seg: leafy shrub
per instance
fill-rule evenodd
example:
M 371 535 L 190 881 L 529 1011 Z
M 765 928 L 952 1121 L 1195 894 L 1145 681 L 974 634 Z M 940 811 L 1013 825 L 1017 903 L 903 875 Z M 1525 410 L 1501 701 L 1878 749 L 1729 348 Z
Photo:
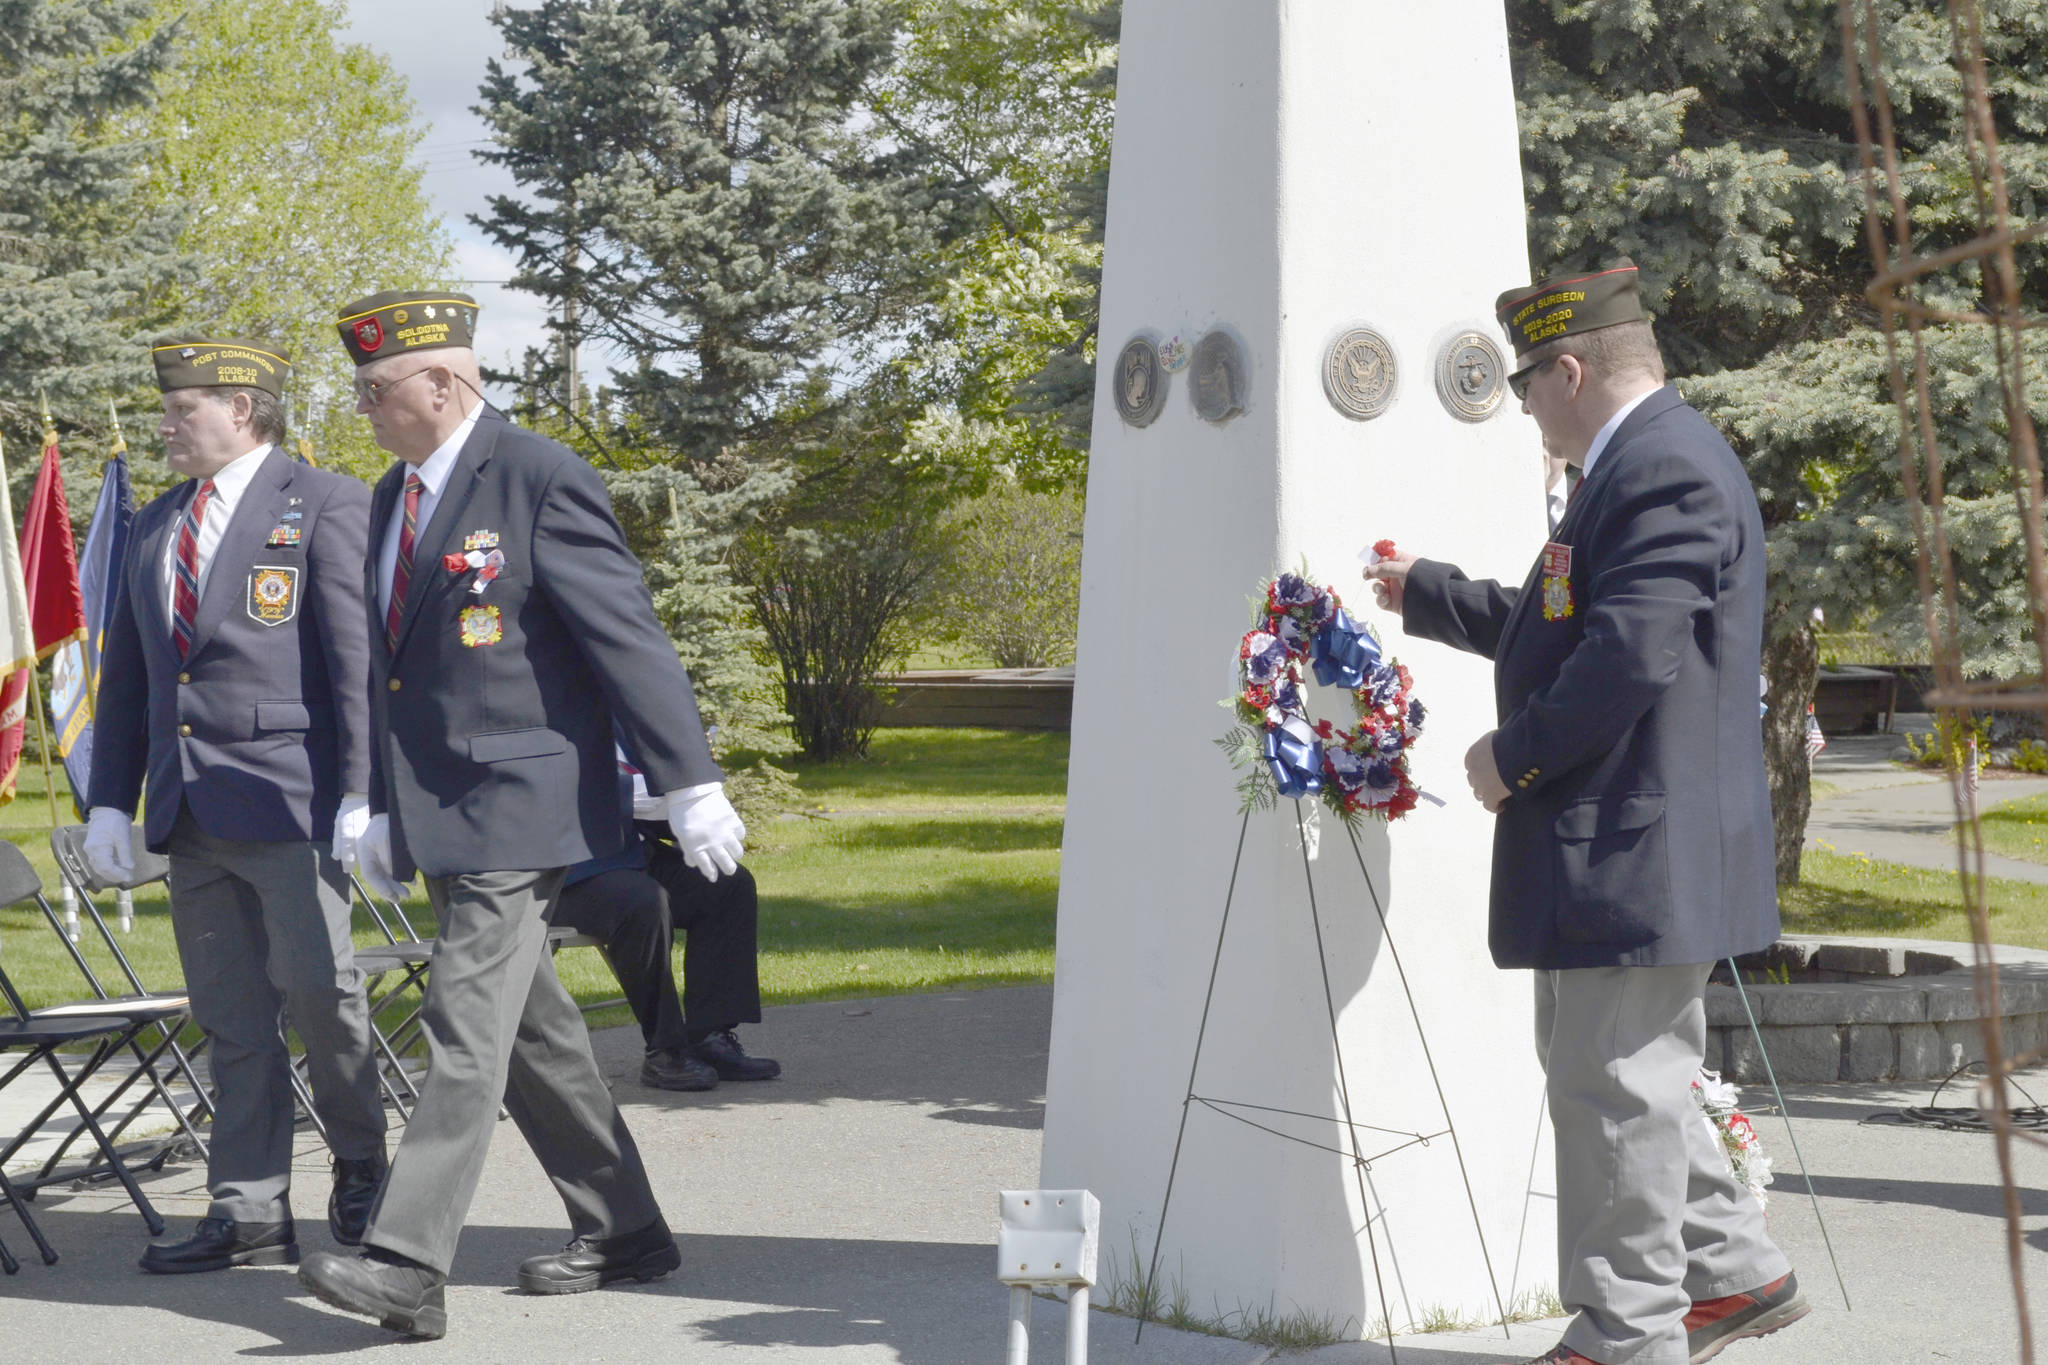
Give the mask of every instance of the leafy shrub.
M 946 518 L 950 548 L 938 588 L 940 628 L 948 636 L 972 644 L 1002 668 L 1056 667 L 1073 661 L 1080 586 L 1082 501 L 1074 492 L 1034 492 L 1000 481 L 983 495 L 954 507 Z

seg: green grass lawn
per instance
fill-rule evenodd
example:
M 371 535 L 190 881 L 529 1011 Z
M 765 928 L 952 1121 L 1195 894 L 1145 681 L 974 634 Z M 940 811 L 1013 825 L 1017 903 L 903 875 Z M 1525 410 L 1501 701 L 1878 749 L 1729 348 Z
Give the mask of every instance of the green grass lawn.
M 750 832 L 748 863 L 761 887 L 761 972 L 765 1000 L 780 1003 L 1051 980 L 1068 740 L 1065 734 L 976 730 L 877 730 L 869 758 L 828 763 L 794 761 L 811 813 L 768 821 Z M 1813 850 L 1804 857 L 1804 883 L 1781 890 L 1788 932 L 1890 935 L 1966 942 L 1970 935 L 1953 872 L 1926 871 Z M 32 904 L 0 911 L 0 961 L 34 1003 L 81 995 L 75 972 Z M 121 940 L 148 984 L 162 990 L 181 981 L 163 892 L 155 888 L 138 896 L 135 928 Z M 2001 942 L 2048 949 L 2048 885 L 1992 881 L 1993 935 Z M 51 888 L 57 883 L 47 844 L 48 819 L 40 772 L 24 772 L 17 801 L 0 809 L 0 829 L 24 848 Z M 616 998 L 617 986 L 597 952 L 573 949 L 558 959 L 558 971 L 573 994 L 585 1004 Z M 2035 822 L 2048 817 L 2048 799 L 2005 806 L 1987 818 L 1987 839 L 2032 838 Z M 623 1023 L 631 1016 L 618 1006 L 592 1016 L 598 1024 Z M 366 915 L 359 914 L 358 942 L 382 941 Z M 423 932 L 432 923 L 422 900 L 413 907 Z
M 868 759 L 793 764 L 816 811 L 808 817 L 780 818 L 750 832 L 748 863 L 761 889 L 760 961 L 764 999 L 772 1003 L 1050 980 L 1067 748 L 1065 734 L 914 729 L 877 731 Z M 34 1005 L 85 993 L 61 946 L 32 903 L 0 911 L 0 962 Z M 149 987 L 170 990 L 182 980 L 161 886 L 137 894 L 135 927 L 120 940 Z M 24 773 L 16 801 L 0 810 L 0 830 L 28 852 L 54 902 L 58 881 L 47 843 L 48 817 L 40 770 Z M 571 949 L 556 964 L 566 986 L 585 1004 L 616 998 L 618 987 L 598 952 Z M 355 931 L 359 944 L 384 941 L 361 910 Z M 593 1014 L 594 1024 L 626 1023 L 631 1015 L 621 1006 Z M 422 897 L 409 908 L 423 933 L 433 924 Z M 68 797 L 60 787 L 60 811 L 68 818 Z
M 1981 813 L 1979 819 L 1986 851 L 2009 857 L 2048 864 L 2048 795 L 2012 801 Z M 1997 787 L 1986 784 L 1985 794 L 1995 797 Z
M 1967 942 L 1972 938 L 1956 872 L 1915 868 L 1824 850 L 1808 849 L 1802 857 L 1802 883 L 1778 889 L 1784 930 L 1790 933 L 1893 936 Z M 1986 888 L 1993 941 L 2023 947 L 2048 949 L 2048 885 L 1992 878 Z

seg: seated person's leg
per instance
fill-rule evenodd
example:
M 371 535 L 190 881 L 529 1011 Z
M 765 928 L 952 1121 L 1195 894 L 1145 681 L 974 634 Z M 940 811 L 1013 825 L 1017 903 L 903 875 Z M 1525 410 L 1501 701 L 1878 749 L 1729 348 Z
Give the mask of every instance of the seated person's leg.
M 606 871 L 562 889 L 554 910 L 553 923 L 598 938 L 643 1033 L 646 1049 L 641 1078 L 643 1084 L 667 1089 L 702 1090 L 714 1087 L 718 1078 L 713 1068 L 688 1056 L 684 1016 L 678 1001 L 672 966 L 672 934 L 665 893 L 641 868 L 620 868 Z
M 758 898 L 754 879 L 745 866 L 712 882 L 689 866 L 671 844 L 651 844 L 648 849 L 648 871 L 666 890 L 673 929 L 685 937 L 683 1005 L 691 1054 L 711 1064 L 724 1080 L 766 1080 L 781 1074 L 778 1061 L 746 1056 L 734 1032 L 737 1025 L 761 1021 L 757 958 Z

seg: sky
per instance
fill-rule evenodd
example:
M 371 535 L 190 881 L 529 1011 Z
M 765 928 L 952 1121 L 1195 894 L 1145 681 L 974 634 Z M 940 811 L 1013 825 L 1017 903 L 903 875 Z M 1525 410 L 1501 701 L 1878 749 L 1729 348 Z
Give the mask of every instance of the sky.
M 479 299 L 477 350 L 485 365 L 516 370 L 526 347 L 545 345 L 546 309 L 539 299 L 503 287 L 515 267 L 511 256 L 490 243 L 467 218 L 484 210 L 486 196 L 516 191 L 508 172 L 476 161 L 471 154 L 488 141 L 488 128 L 470 108 L 477 103 L 487 60 L 502 53 L 496 29 L 488 22 L 493 0 L 348 0 L 349 26 L 337 39 L 362 44 L 385 56 L 408 85 L 424 134 L 415 158 L 425 166 L 424 186 L 454 243 L 458 280 L 449 282 Z M 493 388 L 489 396 L 502 407 L 510 403 L 511 393 Z

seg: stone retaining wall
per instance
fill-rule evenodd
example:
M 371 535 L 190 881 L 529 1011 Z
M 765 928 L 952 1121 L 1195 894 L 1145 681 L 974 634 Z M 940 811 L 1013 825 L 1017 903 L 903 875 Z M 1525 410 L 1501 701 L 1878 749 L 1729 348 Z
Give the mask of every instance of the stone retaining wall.
M 1781 984 L 1744 984 L 1772 1065 L 1780 1082 L 1868 1082 L 1939 1079 L 1985 1056 L 1973 970 L 1967 964 L 1926 975 L 1856 976 L 1875 967 L 1903 971 L 1969 959 L 1970 946 L 1894 940 L 1799 938 L 1785 941 L 1812 949 L 1812 964 L 1845 979 Z M 2048 954 L 1997 947 L 2003 1044 L 2008 1057 L 2048 1047 Z M 1767 1078 L 1741 997 L 1732 986 L 1709 985 L 1706 1002 L 1709 1031 L 1705 1064 L 1736 1083 L 1761 1083 Z

